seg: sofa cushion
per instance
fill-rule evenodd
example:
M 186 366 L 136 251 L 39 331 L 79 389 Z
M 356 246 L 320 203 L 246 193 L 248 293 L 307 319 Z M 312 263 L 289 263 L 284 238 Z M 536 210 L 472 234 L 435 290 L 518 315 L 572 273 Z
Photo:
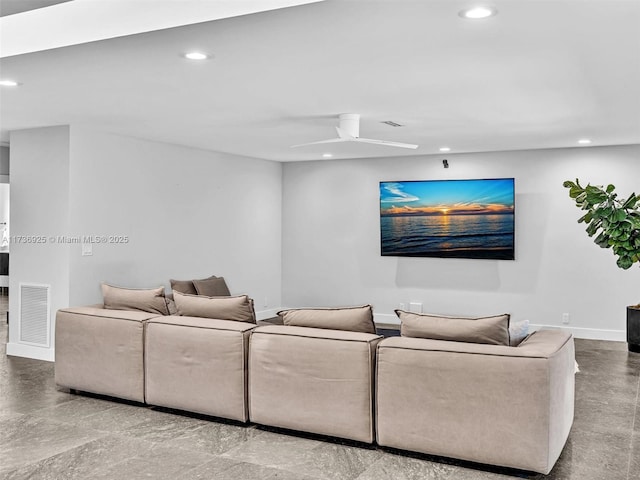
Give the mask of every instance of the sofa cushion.
M 395 310 L 401 321 L 401 335 L 408 337 L 427 338 L 431 339 L 475 343 L 502 345 L 509 345 L 509 323 L 510 315 L 506 314 L 488 317 L 467 318 L 463 317 L 451 317 L 427 314 L 420 314 L 399 310 Z
M 230 296 L 230 292 L 226 283 L 223 277 L 214 277 L 206 279 L 198 280 L 193 280 L 193 284 L 198 295 L 202 295 L 211 297 L 226 296 Z
M 285 325 L 350 331 L 375 334 L 376 332 L 371 304 L 362 306 L 339 308 L 316 308 L 294 309 L 284 310 L 277 313 L 282 317 Z
M 110 285 L 104 283 L 101 285 L 105 309 L 120 310 L 136 310 L 164 315 L 168 315 L 169 311 L 167 305 L 164 286 L 152 289 L 123 288 Z
M 177 291 L 185 294 L 189 294 L 196 295 L 197 292 L 193 283 L 193 280 L 180 280 L 170 279 L 170 283 L 172 291 Z
M 219 297 L 212 297 L 200 295 L 193 295 L 183 294 L 177 291 L 173 291 L 174 298 L 177 310 L 179 315 L 187 316 L 211 318 L 215 319 L 241 321 L 252 323 L 256 323 L 253 301 L 246 295 Z

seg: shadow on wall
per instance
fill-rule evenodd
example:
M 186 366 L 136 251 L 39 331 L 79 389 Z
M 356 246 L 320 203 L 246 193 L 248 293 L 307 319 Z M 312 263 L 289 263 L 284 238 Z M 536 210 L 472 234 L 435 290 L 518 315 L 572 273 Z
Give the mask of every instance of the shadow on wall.
M 537 284 L 543 256 L 545 235 L 550 211 L 547 198 L 540 194 L 518 194 L 516 198 L 516 208 L 515 261 L 505 260 L 488 260 L 402 257 L 398 258 L 396 274 L 396 287 L 426 289 L 476 291 L 531 292 Z
M 414 258 L 398 258 L 396 281 L 397 287 L 411 287 L 431 289 L 483 291 L 494 291 L 499 289 L 501 285 L 498 261 L 490 260 L 428 258 L 428 266 L 422 261 L 418 261 Z

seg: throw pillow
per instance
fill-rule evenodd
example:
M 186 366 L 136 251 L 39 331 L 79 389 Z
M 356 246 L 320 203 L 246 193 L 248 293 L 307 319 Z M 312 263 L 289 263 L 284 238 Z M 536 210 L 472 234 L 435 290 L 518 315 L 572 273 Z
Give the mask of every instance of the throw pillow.
M 211 297 L 226 296 L 230 296 L 230 292 L 225 281 L 223 277 L 211 277 L 213 278 L 198 280 L 193 280 L 193 284 L 198 295 L 203 295 Z
M 285 325 L 352 331 L 367 333 L 376 333 L 375 324 L 373 318 L 373 311 L 371 305 L 363 305 L 365 306 L 338 308 L 322 308 L 294 309 L 279 311 L 278 315 L 282 317 Z
M 509 346 L 509 314 L 487 317 L 472 318 L 456 317 L 449 317 L 436 315 L 412 313 L 400 310 L 395 310 L 401 321 L 401 336 L 474 343 L 502 345 Z
M 181 293 L 185 293 L 188 295 L 199 295 L 193 282 L 199 282 L 203 280 L 209 280 L 213 278 L 218 278 L 214 275 L 211 275 L 210 277 L 199 280 L 178 280 L 170 279 L 168 283 L 171 283 L 171 290 L 176 290 Z
M 126 310 L 136 310 L 164 315 L 169 315 L 165 294 L 164 286 L 152 289 L 140 289 L 117 287 L 103 283 L 101 286 L 103 297 L 103 301 L 105 309 Z
M 252 300 L 246 295 L 222 297 L 211 297 L 199 295 L 193 295 L 183 294 L 177 291 L 173 291 L 174 299 L 176 306 L 179 315 L 186 316 L 202 317 L 215 319 L 241 321 L 251 323 L 256 323 L 256 319 Z
M 528 336 L 529 332 L 529 320 L 521 320 L 523 321 L 514 322 L 509 325 L 509 329 L 510 343 L 511 346 L 517 346 Z
M 189 294 L 196 295 L 197 293 L 194 285 L 192 280 L 178 280 L 170 279 L 170 283 L 172 291 L 177 291 L 185 294 Z

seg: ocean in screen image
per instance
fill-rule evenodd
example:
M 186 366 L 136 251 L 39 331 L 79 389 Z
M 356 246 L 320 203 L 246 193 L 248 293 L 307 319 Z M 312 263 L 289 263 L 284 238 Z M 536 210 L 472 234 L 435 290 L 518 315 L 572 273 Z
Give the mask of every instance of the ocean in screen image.
M 399 256 L 418 256 L 510 259 L 514 259 L 514 234 L 513 230 L 514 218 L 513 214 L 442 215 L 381 216 L 381 235 L 382 255 Z

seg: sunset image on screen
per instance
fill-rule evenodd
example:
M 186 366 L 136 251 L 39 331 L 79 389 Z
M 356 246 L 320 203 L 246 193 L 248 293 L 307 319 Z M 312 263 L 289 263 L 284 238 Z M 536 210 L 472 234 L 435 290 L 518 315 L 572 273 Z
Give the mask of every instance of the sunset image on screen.
M 501 179 L 380 182 L 380 193 L 381 254 L 388 256 L 418 256 L 500 259 L 514 259 L 514 179 Z

